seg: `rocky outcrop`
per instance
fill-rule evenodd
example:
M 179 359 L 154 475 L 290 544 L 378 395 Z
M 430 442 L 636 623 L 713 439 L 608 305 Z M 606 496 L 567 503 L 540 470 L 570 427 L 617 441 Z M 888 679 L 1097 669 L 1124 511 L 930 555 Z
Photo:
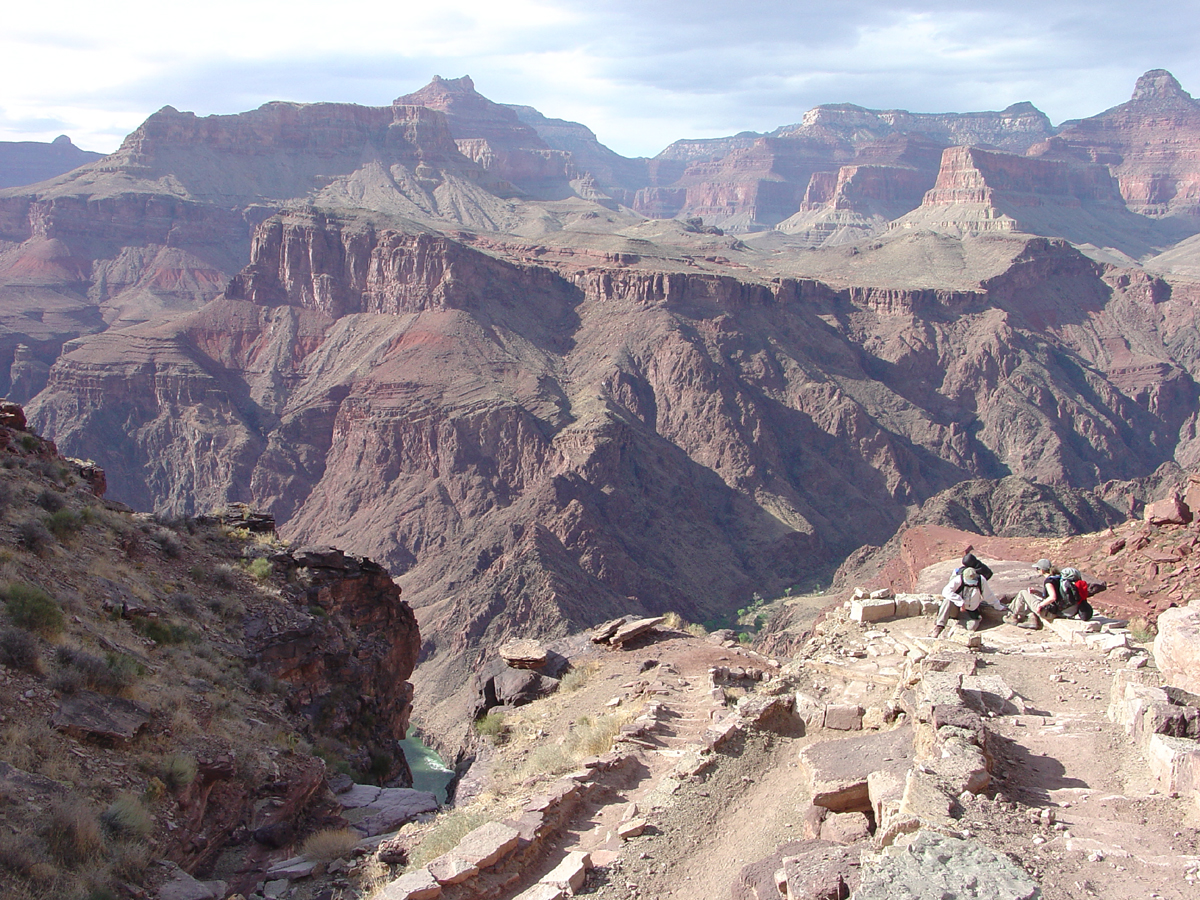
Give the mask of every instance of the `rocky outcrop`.
M 336 550 L 313 548 L 275 555 L 271 560 L 287 574 L 289 607 L 272 608 L 271 615 L 246 622 L 247 643 L 254 665 L 272 677 L 293 686 L 288 696 L 289 707 L 311 719 L 315 729 L 344 743 L 347 756 L 360 771 L 370 771 L 382 781 L 411 787 L 412 777 L 402 752 L 395 745 L 405 737 L 412 709 L 412 685 L 408 682 L 419 655 L 420 638 L 415 616 L 386 571 L 368 559 L 350 558 Z
M 83 150 L 75 146 L 67 135 L 60 135 L 54 141 L 47 143 L 29 141 L 21 142 L 0 142 L 0 189 L 38 183 L 62 174 L 85 164 L 102 158 L 103 154 Z
M 1059 135 L 1030 149 L 1029 154 L 1045 158 L 1094 161 L 1106 166 L 1120 185 L 1120 192 L 1131 211 L 1153 217 L 1200 215 L 1200 165 L 1192 149 L 1200 138 L 1200 102 L 1192 98 L 1169 72 L 1156 68 L 1138 78 L 1131 100 L 1098 115 L 1064 125 Z

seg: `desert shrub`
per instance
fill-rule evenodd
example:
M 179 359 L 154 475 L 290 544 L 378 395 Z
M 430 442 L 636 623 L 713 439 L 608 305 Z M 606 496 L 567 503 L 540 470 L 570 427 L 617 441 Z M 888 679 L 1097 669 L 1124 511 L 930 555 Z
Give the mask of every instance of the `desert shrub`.
M 143 673 L 143 668 L 136 660 L 125 654 L 109 652 L 103 659 L 85 651 L 65 646 L 57 649 L 55 656 L 59 669 L 51 685 L 63 694 L 73 693 L 84 688 L 107 694 L 120 694 L 130 689 Z
M 273 572 L 273 565 L 270 560 L 264 557 L 258 557 L 249 563 L 247 570 L 257 581 L 262 582 L 270 578 Z
M 27 452 L 31 452 L 37 449 L 40 443 L 36 435 L 29 433 L 25 433 L 20 436 L 19 441 L 21 445 Z
M 134 884 L 140 884 L 144 881 L 154 857 L 152 847 L 146 842 L 138 840 L 122 840 L 115 843 L 111 853 L 112 873 L 123 881 Z
M 12 505 L 17 495 L 11 485 L 6 482 L 0 482 L 0 513 L 2 513 Z
M 14 625 L 19 628 L 52 636 L 62 632 L 65 624 L 62 609 L 56 601 L 41 588 L 21 582 L 13 582 L 3 592 L 7 614 Z
M 64 541 L 80 530 L 81 524 L 79 516 L 70 509 L 61 509 L 48 516 L 46 524 L 48 528 L 60 541 Z
M 663 614 L 663 623 L 665 627 L 672 630 L 681 631 L 685 629 L 687 622 L 677 613 L 673 611 L 669 611 Z
M 627 716 L 619 714 L 615 715 L 602 715 L 593 720 L 587 717 L 581 718 L 571 733 L 568 740 L 568 749 L 577 758 L 602 755 L 610 750 L 622 724 L 627 720 Z
M 98 856 L 103 849 L 103 837 L 100 821 L 95 812 L 82 798 L 71 796 L 54 802 L 51 807 L 45 827 L 44 836 L 52 854 L 68 866 L 78 866 Z
M 440 814 L 419 845 L 412 850 L 409 855 L 408 869 L 415 871 L 430 861 L 454 849 L 465 835 L 488 821 L 487 817 L 482 813 L 463 810 Z
M 146 618 L 134 619 L 134 630 L 158 644 L 171 645 L 189 643 L 196 641 L 197 637 L 193 631 L 184 625 L 159 618 Z
M 561 774 L 571 770 L 576 762 L 563 746 L 555 744 L 548 744 L 537 747 L 530 753 L 521 769 L 521 777 L 542 776 L 551 776 Z
M 1148 643 L 1153 642 L 1157 634 L 1157 630 L 1156 626 L 1143 616 L 1137 616 L 1129 622 L 1130 637 L 1134 640 L 1140 643 Z
M 25 548 L 32 552 L 40 555 L 50 544 L 54 538 L 43 523 L 35 519 L 30 519 L 21 523 L 17 528 L 18 539 Z
M 189 754 L 176 753 L 167 757 L 163 762 L 160 773 L 161 779 L 166 786 L 173 791 L 177 791 L 189 785 L 195 780 L 197 773 L 197 763 L 195 758 Z
M 166 556 L 173 559 L 180 557 L 184 549 L 183 541 L 177 533 L 171 529 L 159 526 L 150 528 L 149 535 L 150 539 L 161 551 Z
M 0 634 L 0 662 L 6 666 L 39 675 L 41 671 L 41 660 L 36 641 L 27 631 L 16 629 L 5 629 Z
M 25 834 L 16 834 L 0 830 L 0 868 L 25 878 L 33 879 L 36 866 L 45 865 L 41 847 L 33 836 Z
M 599 662 L 592 661 L 586 664 L 573 668 L 564 675 L 560 681 L 559 690 L 565 692 L 570 692 L 582 688 L 600 668 Z
M 60 492 L 48 489 L 45 489 L 39 493 L 35 499 L 36 504 L 46 511 L 52 513 L 62 510 L 66 505 L 66 499 Z
M 687 633 L 694 637 L 703 638 L 708 635 L 708 631 L 702 624 L 696 623 L 688 623 L 685 629 Z
M 229 589 L 235 588 L 238 584 L 239 580 L 236 568 L 228 564 L 219 564 L 213 568 L 209 574 L 209 578 L 213 584 L 220 588 Z
M 181 591 L 170 596 L 169 601 L 174 608 L 179 612 L 190 617 L 195 617 L 199 610 L 198 602 L 195 596 L 189 593 Z
M 497 743 L 501 743 L 506 734 L 505 715 L 503 711 L 494 708 L 481 718 L 476 719 L 474 725 L 476 733 L 483 737 L 490 738 Z
M 301 855 L 310 860 L 326 862 L 348 856 L 355 848 L 361 839 L 361 835 L 355 830 L 348 828 L 334 828 L 316 832 L 305 839 L 301 847 Z
M 105 812 L 100 816 L 100 820 L 108 831 L 115 836 L 124 837 L 143 837 L 149 834 L 153 827 L 152 817 L 139 798 L 130 794 L 122 794 L 113 801 Z

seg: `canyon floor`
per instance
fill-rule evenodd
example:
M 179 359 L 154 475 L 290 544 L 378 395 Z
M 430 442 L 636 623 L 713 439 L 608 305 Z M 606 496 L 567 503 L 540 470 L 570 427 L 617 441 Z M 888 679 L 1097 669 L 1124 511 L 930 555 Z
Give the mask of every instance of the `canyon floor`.
M 656 704 L 655 726 L 618 748 L 633 753 L 634 764 L 610 773 L 555 841 L 499 896 L 514 897 L 556 866 L 570 850 L 589 851 L 594 866 L 579 894 L 599 898 L 762 898 L 751 888 L 750 868 L 785 842 L 802 840 L 812 790 L 797 754 L 813 742 L 843 739 L 854 732 L 746 729 L 701 761 L 705 733 L 726 706 L 712 691 L 712 667 L 759 669 L 769 677 L 750 686 L 784 682 L 829 702 L 881 707 L 892 693 L 890 675 L 908 654 L 953 644 L 928 640 L 930 617 L 895 619 L 864 626 L 850 621 L 840 606 L 825 616 L 816 636 L 793 661 L 771 661 L 740 646 L 666 630 L 633 649 L 590 648 L 572 663 L 590 673 L 585 684 L 508 713 L 504 739 L 483 766 L 481 792 L 463 806 L 494 819 L 536 795 L 542 778 L 528 764 L 542 746 L 569 745 L 571 732 L 622 709 L 629 719 Z M 988 624 L 975 654 L 980 675 L 999 676 L 1013 690 L 1016 712 L 991 709 L 988 720 L 992 783 L 965 806 L 958 831 L 1006 855 L 1037 879 L 1046 900 L 1142 897 L 1181 900 L 1196 896 L 1200 867 L 1200 811 L 1190 799 L 1161 795 L 1130 737 L 1106 716 L 1114 674 L 1128 663 L 1062 640 L 1050 630 L 1030 631 L 1006 624 Z M 642 835 L 622 841 L 616 829 L 633 815 L 649 822 Z M 417 844 L 425 826 L 408 826 L 400 835 Z M 446 889 L 447 898 L 474 896 L 465 885 Z M 1132 643 L 1135 661 L 1148 648 Z M 728 688 L 730 702 L 742 691 Z

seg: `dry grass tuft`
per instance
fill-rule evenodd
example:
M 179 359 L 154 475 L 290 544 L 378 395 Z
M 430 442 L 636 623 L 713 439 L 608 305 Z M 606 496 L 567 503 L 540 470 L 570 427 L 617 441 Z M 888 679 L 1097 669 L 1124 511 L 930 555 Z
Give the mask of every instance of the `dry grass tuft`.
M 95 859 L 103 852 L 104 844 L 100 819 L 90 805 L 80 797 L 74 795 L 54 802 L 49 811 L 44 836 L 53 855 L 66 865 L 76 867 Z
M 409 854 L 407 871 L 415 871 L 434 859 L 452 850 L 466 834 L 490 820 L 484 813 L 464 810 L 457 810 L 451 812 L 440 814 L 422 840 Z
M 580 689 L 588 683 L 594 674 L 600 670 L 601 664 L 597 661 L 591 661 L 577 667 L 574 667 L 563 676 L 558 689 L 563 692 L 570 692 Z
M 130 794 L 123 794 L 113 801 L 100 818 L 106 828 L 115 836 L 128 838 L 145 837 L 153 830 L 153 818 L 140 799 Z
M 345 857 L 352 853 L 362 838 L 358 832 L 351 828 L 324 829 L 311 835 L 302 844 L 301 855 L 310 860 L 326 862 Z

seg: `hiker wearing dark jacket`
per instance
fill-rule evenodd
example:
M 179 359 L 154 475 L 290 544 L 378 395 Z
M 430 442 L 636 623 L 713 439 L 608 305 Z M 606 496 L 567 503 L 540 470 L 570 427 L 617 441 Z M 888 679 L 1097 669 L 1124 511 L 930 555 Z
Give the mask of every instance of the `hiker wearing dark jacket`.
M 1046 597 L 1037 607 L 1036 611 L 1042 618 L 1067 617 L 1077 617 L 1086 621 L 1092 619 L 1093 611 L 1088 601 L 1089 592 L 1087 583 L 1078 569 L 1071 567 L 1064 567 L 1058 577 L 1048 577 L 1045 582 Z

